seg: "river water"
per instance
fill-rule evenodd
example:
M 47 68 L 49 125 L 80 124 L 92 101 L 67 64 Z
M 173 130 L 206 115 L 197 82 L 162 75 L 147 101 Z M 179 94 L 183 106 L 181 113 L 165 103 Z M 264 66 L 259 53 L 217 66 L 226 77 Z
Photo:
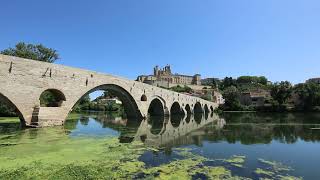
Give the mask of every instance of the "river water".
M 260 179 L 264 178 L 275 179 L 306 179 L 315 180 L 320 179 L 320 128 L 320 114 L 267 114 L 245 113 L 228 113 L 219 116 L 215 114 L 198 114 L 194 116 L 165 118 L 161 117 L 151 117 L 146 120 L 139 121 L 116 116 L 111 114 L 97 113 L 93 114 L 85 114 L 71 115 L 63 127 L 57 127 L 34 129 L 20 129 L 19 123 L 11 122 L 0 123 L 0 179 L 236 179 Z

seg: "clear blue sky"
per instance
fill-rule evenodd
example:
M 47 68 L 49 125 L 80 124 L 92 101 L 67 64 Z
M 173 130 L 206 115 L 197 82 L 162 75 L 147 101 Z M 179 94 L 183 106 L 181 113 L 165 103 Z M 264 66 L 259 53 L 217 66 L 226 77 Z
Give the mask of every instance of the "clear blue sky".
M 134 79 L 140 74 L 151 74 L 153 66 L 171 64 L 174 72 L 189 74 L 201 73 L 203 77 L 218 77 L 248 75 L 266 75 L 271 81 L 289 80 L 294 83 L 303 82 L 307 78 L 320 76 L 320 0 L 314 0 L 151 0 L 28 0 L 1 0 L 0 9 L 1 24 L 0 33 L 0 50 L 12 46 L 21 41 L 32 43 L 40 43 L 58 50 L 61 58 L 57 63 L 108 73 Z

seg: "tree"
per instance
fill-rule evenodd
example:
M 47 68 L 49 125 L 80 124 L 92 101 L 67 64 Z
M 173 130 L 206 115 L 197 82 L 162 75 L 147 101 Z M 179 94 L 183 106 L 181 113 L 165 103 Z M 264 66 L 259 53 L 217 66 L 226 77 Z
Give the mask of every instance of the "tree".
M 305 84 L 299 84 L 294 87 L 294 92 L 298 95 L 299 99 L 299 103 L 298 106 L 303 109 L 308 110 L 313 110 L 311 109 L 317 106 L 320 106 L 320 86 L 319 84 L 311 83 L 307 83 Z
M 24 58 L 41 61 L 51 63 L 55 62 L 58 58 L 59 60 L 59 56 L 56 50 L 49 48 L 46 47 L 41 44 L 35 44 L 37 45 L 31 44 L 27 44 L 23 42 L 19 42 L 14 48 L 9 48 L 2 51 L 1 50 L 1 54 L 19 57 Z
M 240 97 L 240 93 L 236 87 L 235 86 L 231 86 L 227 88 L 223 91 L 223 96 L 225 100 L 225 102 L 224 106 L 226 109 L 233 110 L 241 110 Z
M 258 77 L 259 76 L 241 76 L 237 78 L 236 82 L 240 84 L 258 84 L 267 85 L 268 79 L 266 77 L 262 76 Z
M 292 86 L 290 82 L 286 81 L 283 81 L 279 83 L 276 83 L 272 86 L 271 91 L 271 95 L 275 101 L 276 100 L 279 104 L 279 105 L 283 105 L 291 96 L 292 90 Z
M 236 80 L 231 77 L 225 77 L 223 81 L 222 80 L 221 88 L 224 89 L 225 89 L 231 86 L 236 86 Z

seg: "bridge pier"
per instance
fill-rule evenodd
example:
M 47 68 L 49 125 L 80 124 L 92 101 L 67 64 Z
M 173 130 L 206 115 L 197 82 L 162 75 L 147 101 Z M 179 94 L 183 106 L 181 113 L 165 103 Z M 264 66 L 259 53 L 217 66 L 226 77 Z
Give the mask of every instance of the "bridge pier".
M 68 115 L 69 111 L 68 109 L 61 107 L 35 107 L 32 116 L 31 123 L 26 126 L 37 127 L 44 127 L 55 126 L 59 126 L 63 125 Z

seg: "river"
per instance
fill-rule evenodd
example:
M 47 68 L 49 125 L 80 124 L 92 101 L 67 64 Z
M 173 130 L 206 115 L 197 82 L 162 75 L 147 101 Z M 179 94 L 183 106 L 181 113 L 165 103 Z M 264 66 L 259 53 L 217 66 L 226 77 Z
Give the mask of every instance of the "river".
M 320 114 L 313 113 L 303 114 L 272 114 L 250 113 L 227 113 L 222 115 L 210 114 L 200 114 L 185 117 L 175 116 L 170 118 L 160 117 L 151 117 L 145 120 L 134 120 L 103 113 L 86 113 L 82 114 L 71 114 L 63 127 L 56 127 L 33 129 L 26 129 L 20 128 L 19 123 L 13 120 L 0 120 L 0 179 L 237 179 L 260 179 L 264 178 L 275 179 L 320 179 L 320 173 L 318 164 L 320 160 Z

